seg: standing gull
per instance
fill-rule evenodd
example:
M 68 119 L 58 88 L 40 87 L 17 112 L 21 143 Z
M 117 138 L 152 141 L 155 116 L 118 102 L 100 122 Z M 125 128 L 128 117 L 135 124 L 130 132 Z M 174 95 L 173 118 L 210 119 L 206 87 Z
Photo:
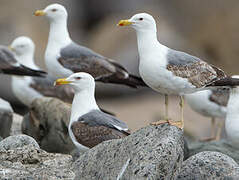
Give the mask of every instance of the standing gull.
M 75 91 L 75 95 L 73 101 L 70 120 L 69 126 L 68 128 L 69 134 L 73 142 L 79 150 L 85 150 L 91 148 L 104 141 L 112 139 L 116 139 L 124 137 L 129 135 L 129 130 L 126 124 L 112 116 L 105 113 L 101 111 L 96 103 L 94 95 L 95 91 L 95 84 L 94 79 L 89 73 L 79 72 L 81 73 L 76 73 L 65 79 L 60 79 L 56 80 L 55 84 L 58 85 L 68 84 L 72 86 Z
M 224 122 L 220 122 L 219 125 L 217 132 L 215 133 L 216 125 L 215 118 L 220 118 L 224 119 L 226 118 L 227 110 L 227 105 L 229 97 L 229 93 L 230 89 L 228 88 L 220 88 L 222 89 L 206 90 L 200 91 L 190 94 L 185 94 L 184 96 L 187 102 L 192 109 L 202 115 L 211 118 L 211 123 L 212 127 L 211 132 L 211 137 L 205 140 L 212 140 L 214 139 L 219 140 L 223 123 Z
M 14 55 L 8 48 L 4 46 L 0 46 L 0 73 L 6 74 L 17 75 L 37 76 L 43 77 L 47 74 L 46 73 L 40 70 L 32 69 L 27 67 L 22 64 L 21 64 L 15 59 Z
M 133 16 L 127 20 L 122 20 L 117 24 L 120 26 L 132 26 L 136 31 L 139 56 L 139 72 L 145 83 L 153 89 L 166 95 L 165 101 L 166 107 L 166 121 L 164 121 L 153 123 L 156 125 L 167 122 L 183 129 L 183 94 L 192 93 L 200 90 L 204 90 L 214 86 L 227 86 L 239 84 L 239 80 L 227 77 L 223 71 L 212 65 L 210 65 L 196 57 L 183 52 L 177 51 L 169 48 L 161 44 L 157 39 L 157 30 L 155 21 L 153 17 L 146 13 L 141 13 Z M 168 120 L 167 94 L 180 95 L 181 120 L 177 122 L 173 122 Z
M 45 62 L 49 72 L 53 75 L 58 78 L 65 77 L 77 72 L 86 72 L 90 74 L 98 81 L 109 83 L 123 84 L 132 87 L 136 88 L 138 86 L 146 86 L 142 79 L 133 75 L 129 74 L 125 68 L 113 60 L 107 58 L 85 47 L 79 45 L 72 41 L 68 32 L 67 25 L 67 12 L 64 6 L 57 4 L 53 4 L 48 6 L 43 10 L 39 10 L 35 12 L 35 16 L 46 16 L 49 21 L 50 25 L 50 30 L 49 35 L 48 42 L 45 54 Z

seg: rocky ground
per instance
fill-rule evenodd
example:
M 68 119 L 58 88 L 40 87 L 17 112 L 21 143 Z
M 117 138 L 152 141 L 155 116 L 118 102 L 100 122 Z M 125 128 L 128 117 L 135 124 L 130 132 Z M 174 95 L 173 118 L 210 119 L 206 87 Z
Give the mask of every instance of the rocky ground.
M 140 179 L 233 179 L 239 179 L 239 163 L 238 149 L 225 140 L 214 142 L 189 142 L 185 141 L 185 136 L 182 131 L 175 127 L 166 124 L 159 126 L 147 126 L 135 131 L 129 136 L 122 139 L 106 141 L 85 152 L 76 152 L 76 149 L 70 145 L 66 129 L 68 122 L 70 106 L 58 100 L 50 98 L 45 98 L 34 101 L 30 113 L 25 116 L 21 124 L 26 135 L 21 134 L 10 136 L 0 141 L 0 175 L 1 179 L 66 179 L 90 179 L 94 180 L 104 179 L 131 180 Z M 53 112 L 55 108 L 59 109 L 58 113 L 54 113 L 50 114 L 49 111 Z M 41 106 L 41 111 L 36 110 L 40 108 L 33 108 Z M 34 133 L 28 130 L 34 128 Z

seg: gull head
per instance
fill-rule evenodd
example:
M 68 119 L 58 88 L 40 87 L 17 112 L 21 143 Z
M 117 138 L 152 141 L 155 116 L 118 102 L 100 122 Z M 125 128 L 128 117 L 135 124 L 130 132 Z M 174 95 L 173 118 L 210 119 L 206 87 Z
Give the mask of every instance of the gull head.
M 19 36 L 21 37 L 16 38 L 11 44 L 9 47 L 11 51 L 12 50 L 17 56 L 20 56 L 30 54 L 30 55 L 34 54 L 35 48 L 34 42 L 28 37 L 24 36 Z
M 94 79 L 90 74 L 83 72 L 78 72 L 80 73 L 75 73 L 68 77 L 69 78 L 57 79 L 54 84 L 55 85 L 63 85 L 68 84 L 72 86 L 74 88 L 75 92 L 78 92 L 84 90 L 91 90 L 95 88 L 95 83 Z
M 129 26 L 133 27 L 136 31 L 156 31 L 156 23 L 154 19 L 150 14 L 144 13 L 138 13 L 140 14 L 136 14 L 129 19 L 125 20 L 120 20 L 118 24 L 116 25 L 121 26 Z
M 67 12 L 64 6 L 59 4 L 50 4 L 52 5 L 48 5 L 44 10 L 39 10 L 35 11 L 34 15 L 37 16 L 46 16 L 49 20 L 50 22 L 60 20 L 66 18 L 67 18 Z

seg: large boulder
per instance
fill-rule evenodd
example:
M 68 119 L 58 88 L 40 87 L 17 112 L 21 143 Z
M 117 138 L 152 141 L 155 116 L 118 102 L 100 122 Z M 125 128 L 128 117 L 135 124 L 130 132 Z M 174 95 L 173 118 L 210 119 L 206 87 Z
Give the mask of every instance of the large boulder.
M 5 139 L 0 142 L 0 175 L 1 179 L 61 179 L 74 179 L 74 174 L 71 170 L 72 158 L 70 155 L 56 154 L 48 153 L 40 149 L 37 143 L 30 137 L 24 135 L 22 136 L 18 136 L 10 137 Z M 15 140 L 17 145 L 12 144 Z
M 30 111 L 24 118 L 22 125 L 22 129 L 23 133 L 31 136 L 35 138 L 39 144 L 41 148 L 49 152 L 65 153 L 69 153 L 75 148 L 68 134 L 68 126 L 70 119 L 71 106 L 57 99 L 53 98 L 41 98 L 34 100 L 31 106 Z
M 0 151 L 8 150 L 12 150 L 18 148 L 18 147 L 22 147 L 26 145 L 30 144 L 34 147 L 38 149 L 39 149 L 39 145 L 38 144 L 32 137 L 25 135 L 13 135 L 15 136 L 10 136 L 4 139 L 0 142 Z
M 141 129 L 127 137 L 121 139 L 106 141 L 100 144 L 86 152 L 73 164 L 73 169 L 76 175 L 77 179 L 116 179 L 117 177 L 123 179 L 172 179 L 177 176 L 183 160 L 183 155 L 184 143 L 182 131 L 175 127 L 166 124 L 159 126 L 149 126 Z
M 239 179 L 239 167 L 237 163 L 231 158 L 228 156 L 218 152 L 205 151 L 197 154 L 184 161 L 180 172 L 177 178 L 179 180 L 188 180 L 195 179 L 199 180 L 210 179 Z
M 224 139 L 219 141 L 203 142 L 195 142 L 191 144 L 190 143 L 189 150 L 189 156 L 192 156 L 200 152 L 207 151 L 213 151 L 220 152 L 231 157 L 232 158 L 238 163 L 239 163 L 239 156 L 238 151 L 239 151 L 238 147 L 233 146 L 230 141 Z

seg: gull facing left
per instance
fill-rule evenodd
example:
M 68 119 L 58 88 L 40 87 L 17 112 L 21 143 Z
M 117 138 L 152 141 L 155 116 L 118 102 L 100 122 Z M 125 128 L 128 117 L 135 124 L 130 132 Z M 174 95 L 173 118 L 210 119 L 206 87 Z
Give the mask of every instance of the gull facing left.
M 127 125 L 123 121 L 119 120 L 113 116 L 105 113 L 100 110 L 96 102 L 94 94 L 95 92 L 95 82 L 93 77 L 89 73 L 79 72 L 72 75 L 65 79 L 59 79 L 55 81 L 55 85 L 61 85 L 68 84 L 73 87 L 75 91 L 75 95 L 73 100 L 70 121 L 68 128 L 69 134 L 73 142 L 78 149 L 83 151 L 93 147 L 102 142 L 108 140 L 113 139 L 117 139 L 122 138 L 129 135 L 129 129 Z
M 141 13 L 133 16 L 127 20 L 122 20 L 117 24 L 120 26 L 130 26 L 136 30 L 139 58 L 139 71 L 142 78 L 146 84 L 156 91 L 165 94 L 166 114 L 166 121 L 153 123 L 156 125 L 167 122 L 174 125 L 178 126 L 179 128 L 183 128 L 183 95 L 217 86 L 231 86 L 239 84 L 239 80 L 228 77 L 221 69 L 207 63 L 196 57 L 189 54 L 171 49 L 160 43 L 157 38 L 157 32 L 156 23 L 153 17 L 146 13 Z M 168 100 L 167 95 L 174 94 L 180 96 L 181 120 L 177 122 L 168 121 L 168 106 L 167 108 Z

